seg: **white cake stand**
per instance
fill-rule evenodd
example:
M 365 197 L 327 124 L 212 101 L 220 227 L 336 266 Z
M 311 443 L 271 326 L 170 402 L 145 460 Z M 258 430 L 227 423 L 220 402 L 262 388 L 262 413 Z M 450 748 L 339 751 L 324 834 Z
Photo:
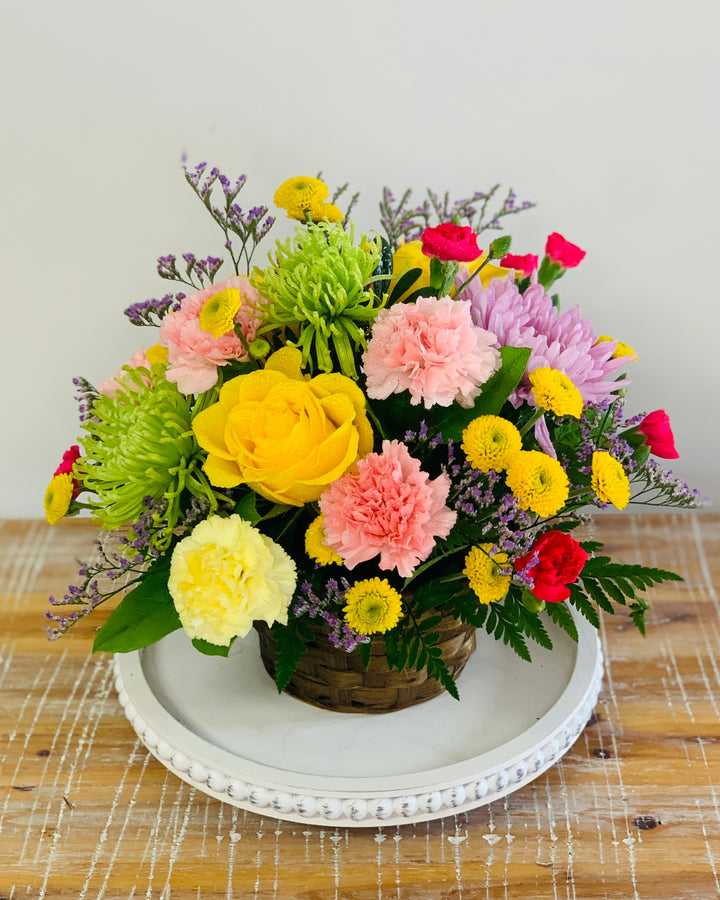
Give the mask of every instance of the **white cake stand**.
M 579 736 L 597 701 L 604 667 L 597 632 L 583 617 L 575 616 L 580 638 L 576 644 L 558 629 L 549 629 L 555 647 L 550 653 L 532 645 L 533 663 L 523 662 L 508 647 L 479 631 L 478 648 L 459 679 L 460 703 L 447 694 L 409 709 L 382 715 L 347 714 L 324 711 L 277 692 L 261 663 L 255 635 L 236 642 L 228 659 L 197 654 L 182 630 L 143 650 L 115 656 L 116 687 L 125 713 L 143 743 L 161 763 L 185 781 L 217 799 L 263 815 L 309 824 L 361 827 L 423 821 L 469 810 L 496 800 L 529 783 L 559 759 Z

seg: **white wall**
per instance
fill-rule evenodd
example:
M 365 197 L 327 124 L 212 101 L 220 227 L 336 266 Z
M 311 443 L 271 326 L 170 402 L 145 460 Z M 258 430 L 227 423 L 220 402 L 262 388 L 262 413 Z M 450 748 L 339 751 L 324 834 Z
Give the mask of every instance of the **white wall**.
M 246 205 L 269 201 L 277 184 L 291 175 L 322 171 L 332 185 L 348 179 L 363 196 L 358 218 L 362 228 L 373 228 L 381 186 L 448 189 L 459 195 L 501 181 L 540 206 L 512 222 L 516 252 L 542 252 L 546 235 L 557 229 L 589 251 L 584 264 L 559 284 L 564 304 L 580 302 L 597 329 L 633 344 L 641 359 L 632 370 L 631 412 L 664 407 L 671 415 L 681 459 L 674 469 L 709 495 L 720 498 L 718 382 L 718 87 L 720 75 L 716 45 L 720 17 L 716 0 L 650 0 L 474 2 L 287 0 L 248 3 L 243 0 L 94 2 L 43 0 L 5 5 L 0 39 L 0 80 L 4 92 L 0 154 L 0 261 L 3 319 L 0 354 L 3 383 L 1 516 L 41 516 L 43 491 L 65 447 L 77 437 L 72 375 L 100 382 L 151 337 L 121 315 L 126 304 L 164 293 L 167 286 L 153 272 L 159 253 L 220 250 L 212 224 L 181 178 L 180 153 L 221 166 L 230 176 L 247 172 Z

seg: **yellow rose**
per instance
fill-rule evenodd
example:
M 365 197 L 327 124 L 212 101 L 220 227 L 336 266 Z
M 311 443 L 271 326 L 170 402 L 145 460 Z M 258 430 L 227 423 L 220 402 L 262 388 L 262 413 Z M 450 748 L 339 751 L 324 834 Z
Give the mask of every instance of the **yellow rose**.
M 412 292 L 430 285 L 430 259 L 422 251 L 422 242 L 418 240 L 408 242 L 398 247 L 393 256 L 393 270 L 389 293 L 391 293 L 396 283 L 405 273 L 414 268 L 421 268 L 421 274 L 415 282 L 396 301 L 402 301 Z M 487 263 L 477 276 L 483 288 L 487 288 L 492 278 L 504 278 L 510 270 L 506 268 Z M 487 254 L 483 252 L 475 261 L 461 263 L 460 270 L 467 269 L 465 280 L 476 271 L 486 258 Z M 454 296 L 454 289 L 450 294 Z
M 269 358 L 264 369 L 238 376 L 223 385 L 217 403 L 197 415 L 193 422 L 193 430 L 200 446 L 209 453 L 204 468 L 211 484 L 224 489 L 246 484 L 259 494 L 275 502 L 299 506 L 318 499 L 325 487 L 345 473 L 356 461 L 373 450 L 373 433 L 365 412 L 365 395 L 351 379 L 336 373 L 322 374 L 308 380 L 300 373 L 301 351 L 286 346 Z

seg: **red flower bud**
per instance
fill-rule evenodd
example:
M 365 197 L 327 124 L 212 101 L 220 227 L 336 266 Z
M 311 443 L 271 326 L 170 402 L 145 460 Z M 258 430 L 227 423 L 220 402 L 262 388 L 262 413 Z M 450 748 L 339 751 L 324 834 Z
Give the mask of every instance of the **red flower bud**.
M 515 569 L 519 572 L 523 570 L 534 580 L 534 587 L 529 589 L 534 596 L 547 602 L 558 602 L 566 600 L 571 594 L 567 584 L 572 584 L 578 577 L 588 557 L 587 553 L 582 548 L 569 534 L 558 531 L 548 531 L 535 541 L 528 554 L 515 560 Z M 530 565 L 533 557 L 537 557 L 537 563 Z
M 677 459 L 679 455 L 675 447 L 673 434 L 667 413 L 663 410 L 655 410 L 647 415 L 638 426 L 638 431 L 645 436 L 645 444 L 649 446 L 652 454 L 658 457 L 666 459 Z
M 563 236 L 558 233 L 553 233 L 547 239 L 545 251 L 546 255 L 552 261 L 558 263 L 564 268 L 572 268 L 577 266 L 582 261 L 586 254 L 582 249 L 566 240 Z
M 522 255 L 508 254 L 500 261 L 500 265 L 508 268 L 512 268 L 520 272 L 526 277 L 531 275 L 538 267 L 538 256 L 531 254 Z
M 422 235 L 422 251 L 425 256 L 438 258 L 442 262 L 454 261 L 461 262 L 469 262 L 478 258 L 483 251 L 478 248 L 477 236 L 469 226 L 459 226 L 452 223 L 444 223 L 433 228 L 427 227 Z
M 72 474 L 74 464 L 80 456 L 80 450 L 78 445 L 73 445 L 70 449 L 64 452 L 63 456 L 63 460 L 54 473 L 55 476 L 62 474 Z M 73 491 L 72 496 L 74 500 L 78 496 L 82 489 L 80 482 L 74 478 L 73 481 Z

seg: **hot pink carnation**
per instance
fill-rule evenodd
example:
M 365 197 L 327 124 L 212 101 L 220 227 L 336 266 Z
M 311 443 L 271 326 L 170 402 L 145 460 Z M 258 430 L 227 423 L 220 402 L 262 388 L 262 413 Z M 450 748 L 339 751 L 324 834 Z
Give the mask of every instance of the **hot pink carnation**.
M 262 299 L 246 277 L 237 275 L 183 298 L 180 309 L 165 316 L 160 326 L 159 342 L 168 348 L 168 368 L 166 374 L 166 380 L 177 383 L 178 388 L 183 394 L 201 393 L 212 387 L 217 382 L 217 367 L 225 365 L 230 359 L 247 360 L 247 354 L 240 340 L 235 333 L 231 332 L 216 338 L 200 327 L 199 318 L 205 302 L 216 293 L 232 288 L 239 290 L 242 296 L 242 304 L 234 321 L 241 324 L 243 334 L 248 342 L 252 340 L 262 317 L 260 310 Z
M 322 495 L 319 502 L 321 511 L 325 517 L 323 524 L 327 545 L 342 557 L 344 563 L 349 569 L 380 554 L 379 568 L 386 570 L 396 568 L 401 577 L 408 577 L 419 563 L 429 556 L 437 538 L 446 538 L 456 521 L 456 513 L 445 506 L 450 487 L 450 478 L 445 473 L 432 480 L 421 468 L 419 461 L 411 457 L 405 445 L 400 442 L 384 440 L 381 454 L 373 453 L 358 461 L 355 474 L 346 474 L 331 484 Z
M 497 339 L 494 334 L 473 324 L 469 302 L 449 298 L 421 297 L 413 304 L 398 303 L 378 313 L 363 361 L 367 382 L 367 395 L 373 399 L 384 399 L 392 394 L 409 390 L 411 404 L 417 405 L 423 400 L 426 410 L 436 404 L 448 407 L 455 401 L 469 408 L 480 392 L 480 387 L 500 366 L 500 353 L 493 346 Z
M 127 374 L 127 368 L 135 369 L 141 367 L 151 370 L 151 365 L 148 361 L 144 350 L 140 349 L 134 353 L 130 360 L 122 367 L 110 378 L 106 380 L 97 388 L 98 392 L 112 398 L 118 390 L 124 390 L 123 386 L 120 382 L 120 379 Z M 143 380 L 149 385 L 151 380 L 146 376 L 143 376 Z

